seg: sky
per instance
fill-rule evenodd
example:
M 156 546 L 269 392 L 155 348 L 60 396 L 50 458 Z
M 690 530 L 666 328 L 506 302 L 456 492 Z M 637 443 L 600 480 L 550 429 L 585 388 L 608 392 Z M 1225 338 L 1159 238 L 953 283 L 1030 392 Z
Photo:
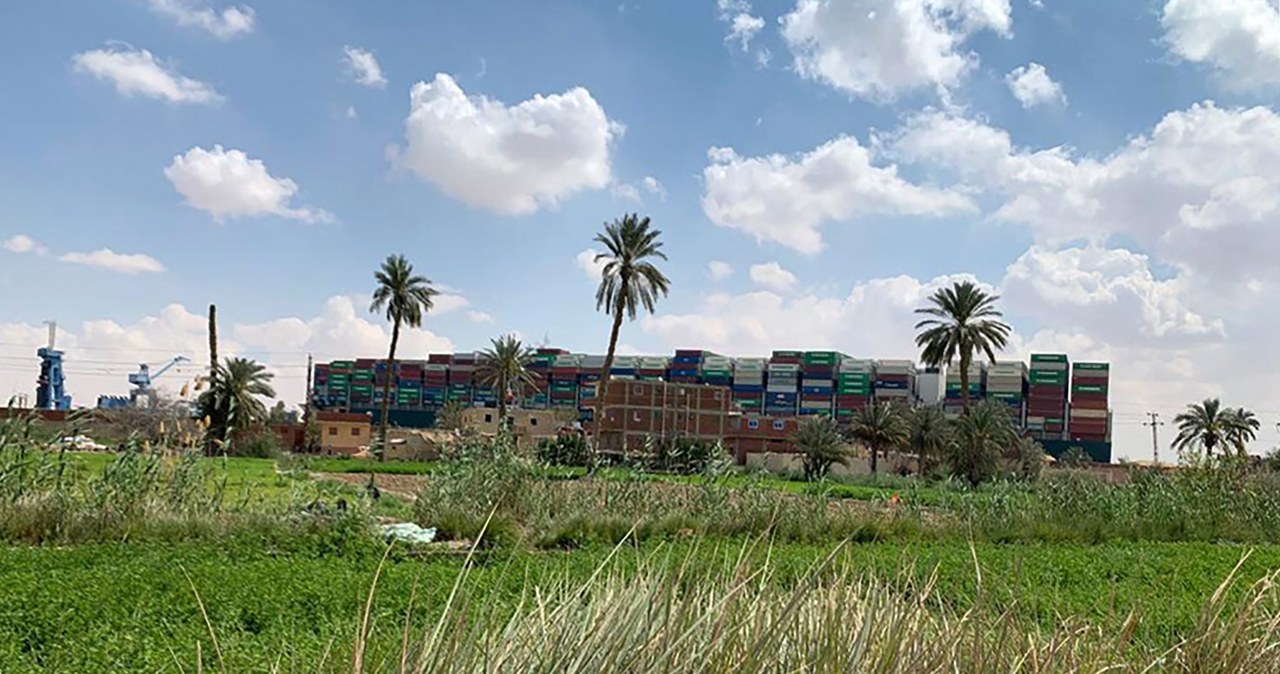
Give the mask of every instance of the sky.
M 630 211 L 645 214 L 661 230 L 672 289 L 655 312 L 623 326 L 620 352 L 664 354 L 683 347 L 749 357 L 782 348 L 834 348 L 862 358 L 915 358 L 912 313 L 936 287 L 971 277 L 995 293 L 1014 331 L 1006 359 L 1046 351 L 1112 362 L 1115 456 L 1151 458 L 1150 411 L 1167 423 L 1189 402 L 1212 396 L 1256 410 L 1263 423 L 1255 453 L 1280 445 L 1277 335 L 1280 331 L 1280 128 L 1280 8 L 1274 0 L 677 0 L 498 2 L 280 0 L 49 0 L 7 6 L 0 26 L 0 340 L 0 394 L 33 393 L 46 320 L 56 320 L 70 391 L 81 406 L 126 390 L 137 363 L 191 358 L 157 383 L 177 390 L 207 359 L 205 312 L 217 304 L 221 351 L 267 362 L 282 400 L 302 401 L 308 353 L 320 360 L 384 355 L 390 328 L 368 307 L 375 267 L 389 254 L 403 254 L 442 291 L 422 327 L 403 335 L 400 356 L 483 348 L 493 336 L 514 332 L 532 344 L 603 353 L 610 321 L 594 307 L 596 232 Z M 1173 429 L 1160 428 L 1163 459 Z

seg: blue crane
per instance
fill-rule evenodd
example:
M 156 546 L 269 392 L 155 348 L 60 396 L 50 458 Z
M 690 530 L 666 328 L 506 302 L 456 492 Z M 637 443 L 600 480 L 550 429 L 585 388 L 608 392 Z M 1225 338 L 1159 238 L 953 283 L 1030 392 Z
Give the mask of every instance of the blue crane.
M 136 403 L 140 399 L 149 396 L 153 380 L 157 379 L 174 366 L 180 363 L 190 361 L 185 356 L 176 355 L 152 374 L 150 367 L 146 362 L 139 365 L 139 371 L 128 376 L 128 382 L 136 387 L 130 393 L 130 399 Z
M 65 391 L 65 381 L 63 371 L 63 352 L 55 349 L 56 323 L 52 321 L 45 321 L 48 328 L 48 346 L 37 349 L 37 355 L 41 360 L 40 372 L 37 380 L 36 405 L 37 409 L 67 410 L 71 409 L 71 398 Z

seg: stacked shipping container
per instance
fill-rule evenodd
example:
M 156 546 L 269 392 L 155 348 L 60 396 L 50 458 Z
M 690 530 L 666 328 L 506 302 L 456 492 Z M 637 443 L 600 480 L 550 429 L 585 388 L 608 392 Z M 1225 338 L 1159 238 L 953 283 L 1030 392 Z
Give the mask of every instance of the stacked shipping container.
M 987 371 L 985 392 L 987 398 L 1003 403 L 1007 406 L 1016 424 L 1020 426 L 1024 423 L 1026 402 L 1025 397 L 1027 382 L 1027 366 L 1020 361 L 999 361 Z
M 618 356 L 610 373 L 617 381 L 661 381 L 726 387 L 734 408 L 754 419 L 829 414 L 846 424 L 858 410 L 875 400 L 910 405 L 929 401 L 939 384 L 926 382 L 927 376 L 941 377 L 936 371 L 919 374 L 912 362 L 903 360 L 874 361 L 850 358 L 833 351 L 775 351 L 770 358 L 731 359 L 703 350 L 679 350 L 674 358 Z M 1079 363 L 1074 370 L 1064 354 L 1033 354 L 1030 369 L 1020 362 L 999 362 L 988 370 L 979 362 L 971 367 L 971 399 L 986 397 L 1008 403 L 1011 412 L 1034 436 L 1047 440 L 1107 444 L 1111 432 L 1108 407 L 1109 367 L 1106 363 Z M 313 401 L 321 408 L 372 410 L 381 404 L 384 384 L 389 381 L 392 409 L 435 411 L 452 401 L 467 405 L 496 405 L 496 394 L 475 380 L 476 353 L 431 354 L 426 361 L 400 361 L 391 373 L 381 359 L 340 360 L 317 364 L 313 371 Z M 576 410 L 585 416 L 595 396 L 603 358 L 544 348 L 536 351 L 529 368 L 534 381 L 517 395 L 519 404 L 527 408 Z M 959 373 L 952 368 L 946 375 L 943 397 L 947 409 L 959 411 Z
M 867 406 L 873 399 L 873 381 L 875 374 L 875 361 L 845 357 L 840 360 L 837 374 L 834 404 L 835 416 L 838 422 L 849 423 L 856 413 Z
M 877 363 L 875 374 L 875 389 L 874 394 L 877 403 L 890 403 L 906 406 L 914 406 L 916 385 L 915 381 L 916 369 L 914 362 L 907 360 L 882 360 Z
M 1073 365 L 1071 380 L 1071 395 L 1069 425 L 1069 434 L 1071 441 L 1104 442 L 1109 440 L 1110 424 L 1108 402 L 1109 376 L 1109 365 L 1105 363 L 1091 362 L 1078 362 Z
M 798 351 L 774 351 L 767 367 L 767 375 L 765 391 L 765 414 L 771 416 L 793 416 L 797 414 L 799 402 L 800 374 L 803 361 L 803 353 Z
M 1068 398 L 1068 381 L 1070 366 L 1066 354 L 1032 354 L 1030 367 L 1026 427 L 1034 436 L 1046 439 L 1062 439 L 1066 429 L 1066 418 Z
M 733 363 L 733 377 L 732 390 L 733 400 L 744 413 L 751 414 L 761 414 L 764 410 L 764 403 L 767 360 L 759 358 L 736 359 Z
M 944 411 L 949 415 L 958 415 L 963 411 L 964 401 L 963 390 L 960 378 L 961 369 L 957 363 L 952 363 L 947 369 L 944 399 Z M 969 367 L 968 378 L 968 398 L 971 403 L 982 399 L 985 385 L 986 369 L 985 364 L 981 362 L 972 362 Z

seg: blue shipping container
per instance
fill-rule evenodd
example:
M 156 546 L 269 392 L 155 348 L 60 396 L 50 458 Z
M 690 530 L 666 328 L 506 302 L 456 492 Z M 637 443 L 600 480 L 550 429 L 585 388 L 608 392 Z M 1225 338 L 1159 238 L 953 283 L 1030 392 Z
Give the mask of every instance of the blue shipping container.
M 818 386 L 806 385 L 801 388 L 802 393 L 807 394 L 828 395 L 832 393 L 833 387 L 829 385 L 827 386 Z
M 694 356 L 683 356 L 677 355 L 672 360 L 672 364 L 688 364 L 697 365 L 701 363 L 702 359 L 700 355 Z
M 765 387 L 762 385 L 747 385 L 735 384 L 732 389 L 734 392 L 749 393 L 754 393 L 763 392 Z

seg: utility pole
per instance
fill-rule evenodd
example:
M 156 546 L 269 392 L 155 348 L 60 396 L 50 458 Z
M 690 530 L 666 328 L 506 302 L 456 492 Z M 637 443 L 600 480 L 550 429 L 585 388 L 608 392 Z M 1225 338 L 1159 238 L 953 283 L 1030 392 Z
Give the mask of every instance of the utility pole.
M 307 361 L 306 388 L 304 393 L 303 416 L 303 440 L 302 444 L 304 451 L 311 451 L 310 445 L 312 422 L 311 399 L 312 401 L 312 386 L 313 356 L 309 352 Z
M 1143 425 L 1151 427 L 1152 431 L 1153 453 L 1153 460 L 1157 465 L 1159 461 L 1158 454 L 1158 427 L 1164 425 L 1164 422 L 1160 421 L 1158 412 L 1148 412 L 1147 414 L 1150 418 L 1150 422 L 1144 422 Z

